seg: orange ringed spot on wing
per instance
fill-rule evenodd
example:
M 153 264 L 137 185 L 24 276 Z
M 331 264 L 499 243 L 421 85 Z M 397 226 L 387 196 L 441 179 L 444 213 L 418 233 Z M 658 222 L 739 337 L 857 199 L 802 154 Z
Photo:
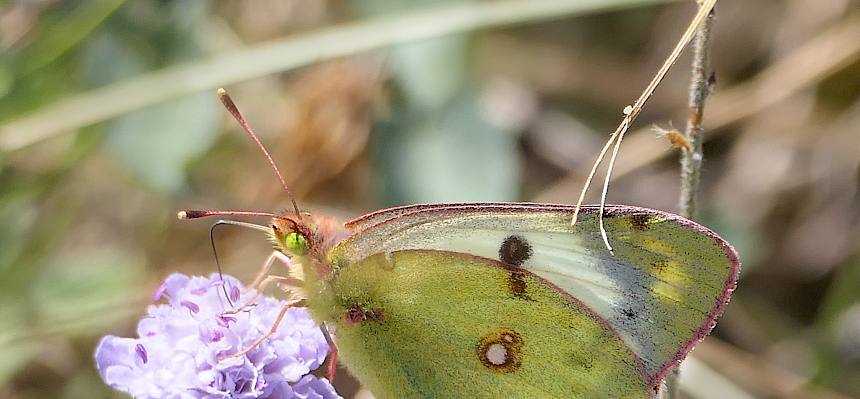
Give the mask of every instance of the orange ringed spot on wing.
M 521 336 L 517 333 L 508 329 L 502 329 L 490 333 L 480 338 L 476 350 L 480 362 L 486 367 L 492 371 L 500 373 L 509 373 L 517 370 L 522 365 L 522 352 L 523 342 Z

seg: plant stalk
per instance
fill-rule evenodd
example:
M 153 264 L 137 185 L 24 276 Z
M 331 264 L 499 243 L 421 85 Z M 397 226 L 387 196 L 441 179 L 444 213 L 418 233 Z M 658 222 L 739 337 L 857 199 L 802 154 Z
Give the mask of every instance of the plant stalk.
M 703 121 L 705 102 L 712 90 L 713 80 L 709 66 L 711 34 L 714 17 L 714 11 L 712 11 L 698 30 L 692 42 L 693 50 L 691 74 L 691 80 L 689 88 L 688 106 L 690 112 L 684 134 L 690 146 L 681 150 L 681 176 L 679 202 L 679 210 L 681 215 L 689 219 L 695 219 L 698 205 L 698 194 L 700 182 L 701 168 L 703 161 L 703 148 L 704 134 Z M 679 375 L 679 370 L 677 366 L 669 374 L 666 379 L 662 397 L 668 399 L 680 399 L 680 391 L 678 387 Z
M 681 153 L 681 179 L 679 205 L 681 215 L 690 219 L 695 219 L 697 209 L 698 195 L 703 154 L 702 146 L 704 135 L 703 121 L 705 102 L 712 90 L 713 80 L 709 67 L 711 32 L 715 13 L 712 12 L 698 30 L 692 43 L 693 47 L 692 67 L 688 103 L 690 114 L 686 126 L 684 134 L 690 145 L 688 149 L 683 149 Z

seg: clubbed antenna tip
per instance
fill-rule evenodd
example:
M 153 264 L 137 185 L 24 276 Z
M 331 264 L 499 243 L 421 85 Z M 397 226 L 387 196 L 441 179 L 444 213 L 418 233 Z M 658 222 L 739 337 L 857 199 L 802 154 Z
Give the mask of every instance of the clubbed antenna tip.
M 207 216 L 207 212 L 203 211 L 193 210 L 182 210 L 177 213 L 177 218 L 181 220 L 194 219 Z
M 254 216 L 271 217 L 280 217 L 273 213 L 266 212 L 248 211 L 217 210 L 182 210 L 177 213 L 177 219 L 184 220 L 202 218 L 216 216 L 249 216 L 256 217 Z
M 302 216 L 297 205 L 296 201 L 288 187 L 284 178 L 270 154 L 246 120 L 233 101 L 227 93 L 225 89 L 219 88 L 216 92 L 220 101 L 239 124 L 245 132 L 252 140 L 265 157 L 291 202 L 297 218 L 301 220 Z

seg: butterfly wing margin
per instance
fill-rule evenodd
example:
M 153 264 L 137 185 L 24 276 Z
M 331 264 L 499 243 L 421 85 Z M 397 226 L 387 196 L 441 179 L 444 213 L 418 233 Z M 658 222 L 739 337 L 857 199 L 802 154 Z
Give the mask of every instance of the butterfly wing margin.
M 574 207 L 563 205 L 521 204 L 483 204 L 421 205 L 397 208 L 394 212 L 382 211 L 367 219 L 363 229 L 338 245 L 330 255 L 334 266 L 352 264 L 372 254 L 409 249 L 430 249 L 461 252 L 499 260 L 503 242 L 513 237 L 526 243 L 528 257 L 521 262 L 523 268 L 551 282 L 580 300 L 608 322 L 644 361 L 650 384 L 656 385 L 676 361 L 683 359 L 693 346 L 711 331 L 737 281 L 739 263 L 732 247 L 709 229 L 677 216 L 649 209 L 624 206 L 607 206 L 605 221 L 610 240 L 616 251 L 615 257 L 607 252 L 598 233 L 596 207 L 583 207 L 576 227 L 569 226 Z
M 375 211 L 364 215 L 344 223 L 344 226 L 352 231 L 360 231 L 372 226 L 388 220 L 392 220 L 401 216 L 419 211 L 426 211 L 444 209 L 477 208 L 483 209 L 494 208 L 526 207 L 538 209 L 565 209 L 570 208 L 570 205 L 560 204 L 553 204 L 522 202 L 515 203 L 505 202 L 497 203 L 460 203 L 414 204 L 388 208 Z M 591 208 L 590 204 L 584 207 Z

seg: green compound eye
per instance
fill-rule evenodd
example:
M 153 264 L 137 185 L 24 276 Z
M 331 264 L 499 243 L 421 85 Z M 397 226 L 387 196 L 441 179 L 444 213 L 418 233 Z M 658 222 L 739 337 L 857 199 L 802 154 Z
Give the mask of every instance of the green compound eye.
M 292 232 L 284 235 L 284 244 L 285 248 L 289 251 L 297 254 L 304 255 L 307 251 L 307 245 L 305 237 L 297 232 Z

